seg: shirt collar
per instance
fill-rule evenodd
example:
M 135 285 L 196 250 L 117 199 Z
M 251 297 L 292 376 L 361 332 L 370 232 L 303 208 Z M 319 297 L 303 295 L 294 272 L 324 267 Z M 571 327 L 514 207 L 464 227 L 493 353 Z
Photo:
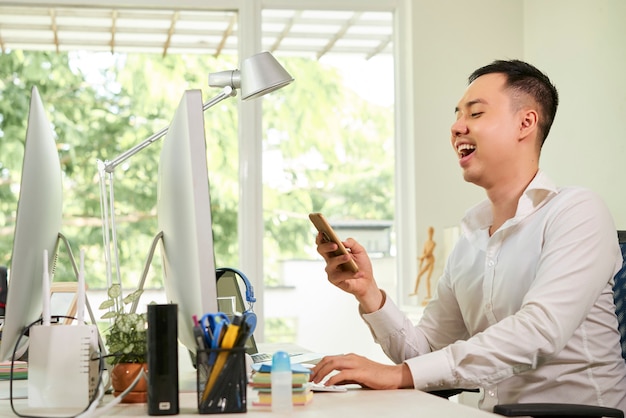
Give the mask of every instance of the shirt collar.
M 507 227 L 517 223 L 535 211 L 560 191 L 555 184 L 543 171 L 539 170 L 522 195 L 519 200 L 515 216 L 506 222 L 502 227 Z M 469 236 L 476 234 L 480 231 L 487 229 L 491 226 L 493 218 L 490 201 L 486 199 L 468 210 L 462 220 L 461 225 L 463 232 Z

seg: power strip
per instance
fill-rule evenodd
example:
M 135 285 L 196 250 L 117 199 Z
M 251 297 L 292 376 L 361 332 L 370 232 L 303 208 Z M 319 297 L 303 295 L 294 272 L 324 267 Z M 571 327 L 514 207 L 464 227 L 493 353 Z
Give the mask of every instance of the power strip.
M 30 331 L 28 362 L 28 401 L 29 407 L 58 408 L 87 408 L 97 388 L 99 369 L 99 362 L 94 355 L 98 346 L 98 331 L 96 325 L 42 325 L 32 327 Z

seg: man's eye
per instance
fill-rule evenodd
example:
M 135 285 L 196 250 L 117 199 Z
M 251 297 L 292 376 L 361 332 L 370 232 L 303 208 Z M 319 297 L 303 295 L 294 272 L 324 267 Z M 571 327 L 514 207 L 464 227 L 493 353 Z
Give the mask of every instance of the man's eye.
M 471 113 L 471 117 L 474 118 L 479 116 L 483 114 L 483 112 L 473 112 L 475 113 Z

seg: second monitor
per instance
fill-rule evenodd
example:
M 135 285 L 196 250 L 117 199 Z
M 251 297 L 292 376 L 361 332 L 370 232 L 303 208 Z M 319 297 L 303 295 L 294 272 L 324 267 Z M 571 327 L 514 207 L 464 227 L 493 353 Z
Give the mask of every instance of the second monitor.
M 167 301 L 178 305 L 178 335 L 180 342 L 186 346 L 190 352 L 195 353 L 196 345 L 193 333 L 192 315 L 200 316 L 208 312 L 217 312 L 217 300 L 215 263 L 208 173 L 202 96 L 200 90 L 190 90 L 185 92 L 179 104 L 163 143 L 158 170 L 157 211 L 158 225 L 163 234 L 161 252 L 163 261 L 164 283 Z

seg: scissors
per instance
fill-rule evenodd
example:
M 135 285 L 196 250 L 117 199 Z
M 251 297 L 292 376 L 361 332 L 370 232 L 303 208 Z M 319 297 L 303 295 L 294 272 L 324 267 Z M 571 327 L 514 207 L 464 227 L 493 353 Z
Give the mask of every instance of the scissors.
M 210 349 L 216 349 L 220 347 L 221 339 L 226 329 L 230 322 L 227 315 L 221 311 L 216 313 L 207 313 L 203 315 L 200 321 L 200 325 L 204 335 L 207 346 Z M 215 353 L 212 352 L 209 359 L 210 364 L 214 361 Z

